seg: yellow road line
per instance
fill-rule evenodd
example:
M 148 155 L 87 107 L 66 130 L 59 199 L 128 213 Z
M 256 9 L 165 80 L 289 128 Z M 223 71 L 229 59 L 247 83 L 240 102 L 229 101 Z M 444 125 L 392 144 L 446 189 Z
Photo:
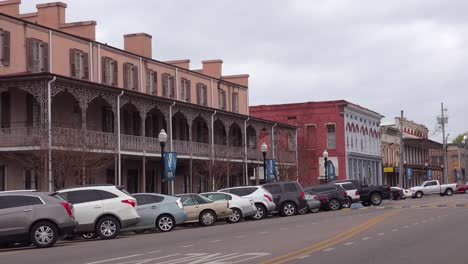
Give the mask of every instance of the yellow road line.
M 389 216 L 394 214 L 399 211 L 393 211 L 385 214 L 372 219 L 357 226 L 339 234 L 335 236 L 310 246 L 284 255 L 272 258 L 258 263 L 259 264 L 280 263 L 284 263 L 302 256 L 313 253 L 337 244 L 350 238 L 367 229 L 368 229 L 382 221 Z

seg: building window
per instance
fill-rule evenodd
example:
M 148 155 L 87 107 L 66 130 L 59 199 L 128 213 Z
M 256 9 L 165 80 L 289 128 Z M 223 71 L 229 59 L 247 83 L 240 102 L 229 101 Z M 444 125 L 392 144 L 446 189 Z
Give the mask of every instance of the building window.
M 27 38 L 26 41 L 27 50 L 26 48 L 27 66 L 27 71 L 31 73 L 44 72 L 48 71 L 49 63 L 49 48 L 48 44 L 40 40 L 32 38 Z
M 38 176 L 35 170 L 27 169 L 25 170 L 25 174 L 24 189 L 27 190 L 37 190 L 39 187 L 38 180 Z
M 108 133 L 114 133 L 114 115 L 112 110 L 111 107 L 104 106 L 102 109 L 102 131 Z
M 10 105 L 11 101 L 10 100 L 10 93 L 8 92 L 4 92 L 0 94 L 0 106 L 1 116 L 0 114 L 1 122 L 1 128 L 10 128 L 11 124 L 11 114 L 10 109 L 11 109 Z
M 0 166 L 0 191 L 5 191 L 6 189 L 6 171 L 5 166 Z
M 138 73 L 139 75 L 138 67 L 130 63 L 124 63 L 123 66 L 123 79 L 124 85 L 122 86 L 126 89 L 137 91 L 139 86 L 138 79 Z
M 191 100 L 191 82 L 188 80 L 184 78 L 181 79 L 180 95 L 180 99 L 181 101 L 190 102 Z
M 307 149 L 315 149 L 316 147 L 316 126 L 314 125 L 308 125 L 310 126 L 306 126 L 306 143 Z
M 0 29 L 0 66 L 9 66 L 10 64 L 10 33 L 11 32 Z
M 239 94 L 236 92 L 235 91 L 232 95 L 232 111 L 236 113 L 240 112 L 239 111 Z
M 219 109 L 224 110 L 226 110 L 226 92 L 224 90 L 220 89 L 218 89 L 218 103 Z
M 80 50 L 76 49 L 70 49 L 70 73 L 71 77 L 72 77 L 89 80 L 89 72 L 88 53 L 86 53 Z
M 118 62 L 115 60 L 111 58 L 107 57 L 102 57 L 102 83 L 107 85 L 116 86 L 118 85 Z
M 146 88 L 146 93 L 148 93 L 152 95 L 157 95 L 157 72 L 153 71 L 154 70 L 149 70 L 147 71 Z
M 207 86 L 201 83 L 198 83 L 197 86 L 197 104 L 205 106 L 207 106 Z
M 335 125 L 333 124 L 328 124 L 330 125 L 326 125 L 327 131 L 327 148 L 330 149 L 336 149 L 336 142 Z
M 162 96 L 165 97 L 173 99 L 175 99 L 175 94 L 174 77 L 169 74 L 166 73 L 162 75 Z

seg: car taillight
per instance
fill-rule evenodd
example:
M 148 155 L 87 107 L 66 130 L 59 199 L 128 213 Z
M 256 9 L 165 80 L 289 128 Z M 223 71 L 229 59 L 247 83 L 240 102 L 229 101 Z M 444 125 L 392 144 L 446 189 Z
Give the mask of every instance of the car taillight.
M 347 192 L 345 191 L 343 191 L 343 195 L 346 197 L 347 196 Z
M 66 202 L 61 202 L 63 203 L 60 203 L 65 209 L 70 217 L 73 217 L 73 214 L 70 204 Z
M 176 202 L 177 205 L 182 209 L 183 209 L 183 205 L 181 201 L 181 199 L 178 199 Z
M 126 199 L 128 200 L 123 200 L 120 202 L 128 204 L 133 207 L 137 206 L 136 205 L 136 202 L 134 200 Z
M 359 192 L 357 190 L 355 193 L 356 196 L 359 196 Z
M 264 197 L 270 201 L 271 202 L 273 202 L 272 198 L 268 195 L 264 194 Z
M 300 197 L 301 196 L 302 199 L 305 199 L 305 194 L 302 190 Z
M 390 191 L 391 189 L 390 185 L 389 187 L 388 185 L 386 188 L 387 191 Z
M 325 200 L 329 199 L 328 198 L 325 194 L 322 194 L 320 197 L 320 199 Z
M 313 198 L 315 200 L 319 200 L 319 199 L 318 195 L 314 195 Z

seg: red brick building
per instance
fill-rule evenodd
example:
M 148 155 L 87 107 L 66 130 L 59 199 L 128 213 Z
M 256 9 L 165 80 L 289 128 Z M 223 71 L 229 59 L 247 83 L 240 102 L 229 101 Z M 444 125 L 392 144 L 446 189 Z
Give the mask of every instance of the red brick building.
M 382 174 L 380 132 L 379 127 L 382 116 L 375 112 L 344 100 L 313 102 L 273 105 L 250 106 L 250 114 L 257 117 L 295 125 L 299 127 L 298 133 L 299 179 L 302 184 L 307 185 L 317 183 L 324 178 L 325 171 L 322 153 L 326 149 L 334 166 L 337 179 L 358 179 L 365 182 L 376 184 L 382 183 Z

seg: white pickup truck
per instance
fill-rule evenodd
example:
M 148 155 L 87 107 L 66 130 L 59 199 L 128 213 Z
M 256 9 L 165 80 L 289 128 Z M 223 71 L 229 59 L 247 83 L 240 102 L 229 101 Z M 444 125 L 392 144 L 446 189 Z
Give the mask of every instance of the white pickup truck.
M 443 184 L 441 185 L 438 180 L 433 180 L 429 181 L 426 181 L 421 184 L 421 186 L 417 186 L 410 188 L 412 192 L 412 197 L 415 198 L 422 198 L 423 195 L 439 194 L 442 196 L 451 196 L 456 188 L 457 183 L 449 184 Z

